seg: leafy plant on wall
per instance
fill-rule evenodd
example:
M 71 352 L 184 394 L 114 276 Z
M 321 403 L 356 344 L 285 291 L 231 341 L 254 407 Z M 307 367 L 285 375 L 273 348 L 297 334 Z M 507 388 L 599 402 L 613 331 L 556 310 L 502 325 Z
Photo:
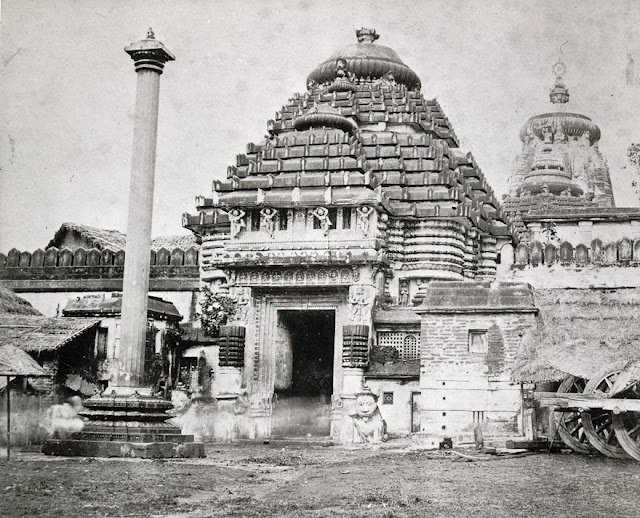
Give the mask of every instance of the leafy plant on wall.
M 219 327 L 226 324 L 229 319 L 235 314 L 237 303 L 234 299 L 226 295 L 212 292 L 209 287 L 205 286 L 203 290 L 204 297 L 201 302 L 201 311 L 199 314 L 200 323 L 204 333 L 209 336 L 218 336 Z
M 541 226 L 541 231 L 545 238 L 545 243 L 551 243 L 559 247 L 561 240 L 557 234 L 557 228 L 555 222 L 551 221 L 549 222 L 543 222 Z

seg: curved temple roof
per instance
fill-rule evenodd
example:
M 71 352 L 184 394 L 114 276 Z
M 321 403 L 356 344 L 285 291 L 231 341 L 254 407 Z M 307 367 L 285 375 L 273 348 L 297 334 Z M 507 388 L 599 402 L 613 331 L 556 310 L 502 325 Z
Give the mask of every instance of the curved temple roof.
M 550 113 L 540 114 L 532 117 L 524 124 L 520 131 L 520 138 L 523 142 L 531 133 L 543 140 L 545 128 L 550 128 L 554 133 L 560 130 L 566 135 L 570 137 L 578 137 L 588 133 L 591 145 L 600 140 L 601 134 L 600 128 L 588 117 L 580 114 L 561 112 L 552 112 Z
M 394 50 L 388 47 L 374 43 L 379 37 L 375 30 L 363 28 L 357 31 L 358 43 L 343 48 L 335 52 L 325 61 L 318 66 L 308 77 L 307 81 L 321 84 L 325 84 L 336 79 L 336 62 L 341 59 L 346 61 L 348 69 L 356 79 L 372 80 L 391 74 L 397 83 L 405 85 L 409 89 L 419 89 L 421 85 L 420 80 L 415 72 L 405 64 Z

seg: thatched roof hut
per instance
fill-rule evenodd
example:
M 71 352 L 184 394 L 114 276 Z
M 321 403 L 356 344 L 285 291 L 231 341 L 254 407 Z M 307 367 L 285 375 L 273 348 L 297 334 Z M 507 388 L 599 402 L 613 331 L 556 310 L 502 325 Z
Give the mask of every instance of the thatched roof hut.
M 126 246 L 126 235 L 118 230 L 110 230 L 68 222 L 63 223 L 47 246 L 47 248 L 55 247 L 60 248 L 66 247 L 73 250 L 79 247 L 90 248 L 95 248 L 99 250 L 109 249 L 115 252 L 120 250 L 124 250 Z M 151 245 L 152 250 L 163 248 L 170 250 L 177 248 L 185 250 L 191 247 L 199 247 L 193 234 L 188 235 L 162 236 L 153 239 Z
M 607 365 L 620 360 L 640 359 L 640 289 L 568 289 L 564 290 L 536 290 L 536 304 L 540 311 L 537 328 L 526 334 L 521 345 L 513 376 L 518 381 L 555 381 L 563 379 L 569 374 L 585 378 L 593 377 Z
M 29 354 L 18 348 L 11 345 L 2 345 L 0 348 L 0 376 L 42 376 L 47 374 L 44 370 Z
M 6 314 L 17 315 L 41 315 L 29 302 L 16 295 L 13 291 L 1 285 L 0 286 L 0 315 Z
M 99 324 L 100 319 L 94 318 L 56 318 L 28 315 L 0 315 L 0 345 L 12 345 L 30 353 L 38 353 L 46 351 L 56 351 L 65 345 Z

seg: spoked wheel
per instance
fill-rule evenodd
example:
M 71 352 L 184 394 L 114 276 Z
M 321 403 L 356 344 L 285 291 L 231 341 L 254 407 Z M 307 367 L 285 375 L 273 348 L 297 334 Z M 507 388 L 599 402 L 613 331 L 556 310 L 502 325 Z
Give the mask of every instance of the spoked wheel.
M 554 412 L 554 418 L 558 434 L 566 446 L 578 453 L 594 453 L 583 427 L 580 412 L 574 411 L 567 412 Z M 574 376 L 569 376 L 562 382 L 557 391 L 559 393 L 582 393 L 586 387 L 587 380 Z
M 603 454 L 609 457 L 616 458 L 628 458 L 628 456 L 620 444 L 616 436 L 613 425 L 612 412 L 606 410 L 593 409 L 581 413 L 581 418 L 584 431 L 591 445 Z M 593 378 L 586 384 L 584 392 L 586 394 L 598 393 L 599 394 L 606 394 L 610 392 L 617 377 L 624 367 L 624 362 L 619 364 L 615 364 L 599 375 Z
M 617 440 L 626 453 L 640 462 L 640 414 L 635 412 L 625 412 L 618 414 L 613 414 L 613 424 Z M 640 399 L 640 381 L 636 381 L 634 384 L 622 393 L 615 396 L 630 399 Z

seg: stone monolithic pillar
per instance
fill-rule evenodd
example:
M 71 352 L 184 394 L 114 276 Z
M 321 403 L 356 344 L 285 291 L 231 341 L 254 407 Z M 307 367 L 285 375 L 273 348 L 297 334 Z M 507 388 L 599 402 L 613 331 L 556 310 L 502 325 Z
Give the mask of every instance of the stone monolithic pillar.
M 135 63 L 137 79 L 134 132 L 128 215 L 122 309 L 122 319 L 118 374 L 115 387 L 142 387 L 144 372 L 145 347 L 150 260 L 151 233 L 156 149 L 160 77 L 165 63 L 176 58 L 154 36 L 150 28 L 146 38 L 125 48 Z

